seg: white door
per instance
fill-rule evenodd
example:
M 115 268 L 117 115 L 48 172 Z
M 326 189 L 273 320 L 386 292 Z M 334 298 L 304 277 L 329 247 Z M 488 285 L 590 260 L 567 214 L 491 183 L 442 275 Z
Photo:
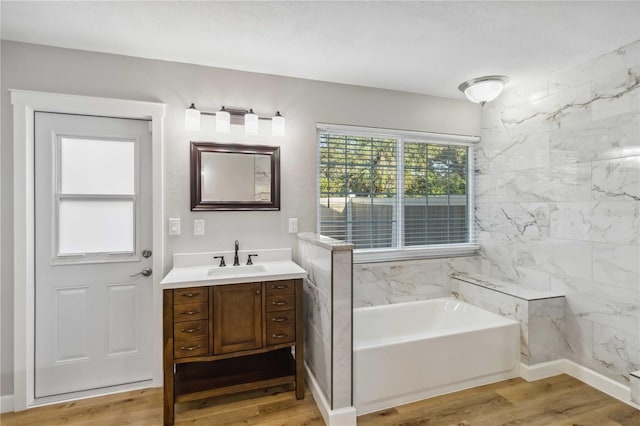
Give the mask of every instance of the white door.
M 148 121 L 128 119 L 35 112 L 35 398 L 132 383 L 152 379 L 151 329 L 152 307 L 151 249 L 152 245 L 151 180 L 151 135 Z

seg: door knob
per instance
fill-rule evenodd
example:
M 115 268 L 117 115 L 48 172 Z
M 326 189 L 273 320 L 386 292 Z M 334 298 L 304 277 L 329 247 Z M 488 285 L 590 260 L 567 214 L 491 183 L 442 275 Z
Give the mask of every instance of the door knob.
M 135 277 L 139 275 L 141 275 L 147 277 L 151 275 L 152 274 L 152 270 L 150 267 L 146 267 L 142 269 L 142 271 L 132 275 L 129 276 L 131 277 Z

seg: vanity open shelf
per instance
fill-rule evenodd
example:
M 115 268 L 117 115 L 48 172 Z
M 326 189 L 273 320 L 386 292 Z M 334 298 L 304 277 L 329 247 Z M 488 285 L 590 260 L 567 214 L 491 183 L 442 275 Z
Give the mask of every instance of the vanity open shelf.
M 294 383 L 296 376 L 296 370 L 295 361 L 291 354 L 290 347 L 253 355 L 239 356 L 211 362 L 194 362 L 177 364 L 175 370 L 175 402 L 181 402 L 245 391 Z

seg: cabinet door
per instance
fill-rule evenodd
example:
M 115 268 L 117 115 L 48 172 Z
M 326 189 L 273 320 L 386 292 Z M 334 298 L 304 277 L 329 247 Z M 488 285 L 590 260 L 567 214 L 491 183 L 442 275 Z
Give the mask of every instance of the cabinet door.
M 213 287 L 214 306 L 213 310 L 214 318 L 214 354 L 220 354 L 262 348 L 262 283 L 246 283 L 217 286 Z

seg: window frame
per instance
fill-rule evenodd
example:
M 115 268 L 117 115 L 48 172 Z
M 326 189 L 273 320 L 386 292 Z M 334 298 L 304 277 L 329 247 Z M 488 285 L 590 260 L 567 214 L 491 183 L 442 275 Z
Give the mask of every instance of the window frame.
M 140 184 L 139 180 L 140 166 L 140 139 L 136 137 L 105 136 L 80 133 L 56 133 L 52 135 L 55 143 L 52 170 L 54 175 L 52 182 L 54 186 L 52 228 L 53 232 L 51 265 L 60 265 L 120 262 L 134 262 L 140 260 L 141 227 L 139 222 L 141 214 L 139 200 Z M 126 142 L 133 143 L 134 167 L 134 185 L 132 194 L 106 194 L 66 193 L 62 191 L 62 141 L 64 139 L 83 139 L 109 142 Z M 60 205 L 62 200 L 87 201 L 129 201 L 133 203 L 132 213 L 133 217 L 132 250 L 112 252 L 107 251 L 80 253 L 60 253 Z
M 475 187 L 474 182 L 475 168 L 475 148 L 480 140 L 480 136 L 474 136 L 366 127 L 321 123 L 317 123 L 316 130 L 317 148 L 316 169 L 316 226 L 317 232 L 321 233 L 320 163 L 321 159 L 320 144 L 320 135 L 333 132 L 342 136 L 353 136 L 383 138 L 391 138 L 396 140 L 397 159 L 396 190 L 397 218 L 394 233 L 398 235 L 395 247 L 364 249 L 354 249 L 353 263 L 366 263 L 429 258 L 436 258 L 475 255 L 478 248 L 474 217 L 474 209 Z M 417 143 L 463 146 L 468 147 L 467 158 L 467 201 L 468 238 L 466 243 L 439 244 L 414 246 L 403 246 L 404 242 L 404 142 Z

